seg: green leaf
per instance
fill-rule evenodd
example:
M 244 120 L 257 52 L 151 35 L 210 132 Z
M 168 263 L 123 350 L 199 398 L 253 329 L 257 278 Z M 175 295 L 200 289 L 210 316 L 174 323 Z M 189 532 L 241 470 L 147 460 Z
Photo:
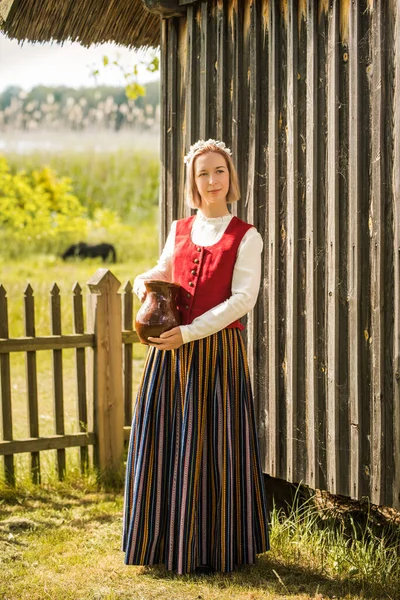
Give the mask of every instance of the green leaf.
M 156 55 L 148 65 L 147 67 L 147 71 L 152 72 L 157 72 L 159 69 L 159 59 Z
M 146 92 L 146 91 L 145 87 L 135 82 L 128 84 L 125 88 L 125 92 L 128 99 L 136 100 L 139 96 L 145 96 Z

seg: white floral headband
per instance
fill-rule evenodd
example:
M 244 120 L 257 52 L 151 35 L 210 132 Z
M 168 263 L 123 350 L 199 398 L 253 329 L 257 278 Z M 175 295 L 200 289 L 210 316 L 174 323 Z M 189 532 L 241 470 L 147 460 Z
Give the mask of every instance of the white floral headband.
M 191 145 L 188 152 L 184 158 L 184 163 L 188 165 L 193 158 L 197 151 L 209 145 L 213 145 L 224 152 L 229 156 L 233 156 L 230 148 L 226 147 L 224 142 L 212 139 L 206 141 L 202 140 L 197 141 L 195 144 Z

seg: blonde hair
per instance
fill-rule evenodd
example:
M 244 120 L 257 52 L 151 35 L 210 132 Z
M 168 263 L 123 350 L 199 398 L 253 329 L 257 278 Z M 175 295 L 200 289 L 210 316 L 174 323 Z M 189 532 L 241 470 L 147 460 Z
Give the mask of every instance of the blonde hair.
M 200 148 L 191 153 L 190 158 L 186 163 L 187 180 L 186 181 L 186 201 L 190 208 L 201 208 L 201 199 L 195 179 L 194 171 L 195 161 L 197 157 L 212 152 L 220 154 L 224 158 L 228 168 L 230 184 L 226 200 L 228 204 L 239 200 L 241 196 L 237 172 L 231 157 L 227 152 L 214 143 L 210 141 L 203 143 Z

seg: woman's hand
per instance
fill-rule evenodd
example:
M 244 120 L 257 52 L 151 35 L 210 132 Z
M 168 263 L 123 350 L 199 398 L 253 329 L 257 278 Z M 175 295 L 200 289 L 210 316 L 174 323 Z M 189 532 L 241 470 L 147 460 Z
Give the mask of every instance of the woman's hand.
M 156 347 L 161 350 L 167 350 L 176 349 L 183 345 L 183 341 L 181 331 L 179 326 L 172 329 L 161 334 L 159 338 L 155 337 L 149 337 L 148 340 L 150 344 Z

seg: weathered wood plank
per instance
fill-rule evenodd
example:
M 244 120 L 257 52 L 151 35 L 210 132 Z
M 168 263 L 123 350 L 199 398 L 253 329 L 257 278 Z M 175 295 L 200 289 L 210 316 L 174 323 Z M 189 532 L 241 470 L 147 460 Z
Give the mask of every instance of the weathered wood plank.
M 170 211 L 168 223 L 168 231 L 173 220 L 179 217 L 179 192 L 181 191 L 179 187 L 179 174 L 182 167 L 182 160 L 175 159 L 182 156 L 180 145 L 181 136 L 179 115 L 180 103 L 179 85 L 180 77 L 180 66 L 177 52 L 179 41 L 179 30 L 176 19 L 169 19 L 168 24 L 168 87 L 170 111 L 169 116 L 169 126 L 167 132 L 168 150 L 169 154 L 168 173 L 168 195 L 170 207 Z
M 118 292 L 121 282 L 108 270 L 103 268 L 97 270 L 88 283 L 90 293 L 88 308 L 88 328 L 95 333 L 97 342 L 94 354 L 93 385 L 94 390 L 93 425 L 97 441 L 94 451 L 95 466 L 99 469 L 100 476 L 106 481 L 111 478 L 114 482 L 122 477 L 124 444 L 123 438 L 124 414 L 123 382 L 122 371 L 122 344 L 121 327 L 122 319 L 121 298 Z
M 217 87 L 218 71 L 221 67 L 218 63 L 218 53 L 217 34 L 219 25 L 216 18 L 217 12 L 217 4 L 219 0 L 216 0 L 212 3 L 203 3 L 208 5 L 207 15 L 206 38 L 207 57 L 205 62 L 208 72 L 207 83 L 208 87 L 206 95 L 206 106 L 202 108 L 208 113 L 205 116 L 207 124 L 207 138 L 217 139 L 217 106 L 223 100 L 217 97 Z M 222 72 L 226 67 L 222 65 Z
M 168 196 L 168 190 L 171 189 L 170 180 L 170 176 L 168 172 L 168 142 L 169 116 L 170 111 L 168 94 L 168 52 L 166 51 L 168 40 L 168 21 L 165 19 L 161 19 L 161 46 L 165 50 L 161 52 L 160 61 L 160 153 L 162 158 L 160 166 L 160 188 L 159 197 L 160 213 L 159 246 L 162 248 L 167 237 L 172 218 L 170 211 L 171 200 Z
M 384 442 L 385 400 L 383 396 L 384 384 L 383 380 L 384 372 L 383 356 L 384 346 L 383 311 L 384 294 L 383 267 L 384 252 L 383 221 L 385 217 L 384 206 L 383 179 L 384 158 L 383 149 L 383 65 L 383 28 L 381 3 L 376 3 L 372 15 L 371 41 L 372 63 L 371 110 L 371 200 L 369 216 L 370 236 L 371 320 L 370 346 L 372 355 L 371 370 L 371 413 L 372 417 L 371 428 L 371 463 L 372 481 L 371 498 L 373 503 L 382 504 L 385 500 L 384 477 L 385 464 L 384 457 Z
M 316 347 L 315 359 L 317 383 L 318 417 L 318 427 L 315 433 L 318 446 L 319 460 L 319 481 L 322 489 L 327 489 L 327 471 L 326 464 L 327 460 L 326 441 L 327 432 L 326 419 L 326 378 L 327 374 L 326 363 L 326 306 L 327 286 L 326 269 L 327 265 L 326 250 L 327 198 L 326 180 L 327 168 L 327 129 L 327 75 L 328 53 L 328 6 L 321 3 L 317 8 L 317 16 L 315 42 L 317 50 L 316 57 L 317 107 L 318 125 L 316 131 L 316 166 L 317 170 L 316 187 L 317 200 L 316 223 L 316 242 L 315 263 L 314 267 L 318 299 L 315 309 Z
M 306 124 L 306 256 L 306 295 L 307 299 L 306 314 L 306 410 L 307 468 L 306 479 L 311 487 L 315 489 L 319 488 L 319 445 L 317 435 L 318 431 L 319 413 L 317 384 L 316 341 L 316 306 L 318 298 L 315 268 L 317 257 L 317 194 L 317 144 L 316 133 L 318 125 L 317 82 L 317 72 L 316 63 L 318 48 L 316 41 L 316 6 L 314 0 L 307 0 L 307 49 Z
M 187 104 L 186 100 L 187 84 L 187 75 L 186 71 L 187 65 L 187 60 L 186 56 L 187 52 L 187 19 L 179 19 L 176 24 L 178 40 L 177 65 L 177 84 L 179 107 L 177 118 L 176 141 L 176 155 L 180 159 L 175 161 L 177 170 L 176 200 L 177 204 L 177 213 L 178 217 L 190 216 L 191 210 L 186 203 L 185 188 L 185 166 L 183 161 L 185 152 L 185 146 L 186 134 L 185 130 L 186 124 L 186 108 Z
M 33 438 L 39 437 L 39 420 L 38 407 L 37 378 L 36 351 L 26 352 L 27 399 L 28 407 L 29 429 L 30 436 Z M 29 283 L 25 290 L 24 296 L 25 334 L 28 337 L 35 337 L 35 315 L 33 289 Z M 31 457 L 31 475 L 33 483 L 40 484 L 41 479 L 40 470 L 40 457 L 39 452 L 32 452 Z
M 237 0 L 224 0 L 223 10 L 224 12 L 224 30 L 225 40 L 220 39 L 220 44 L 224 44 L 224 54 L 223 58 L 224 62 L 224 74 L 225 88 L 223 93 L 225 97 L 224 112 L 221 111 L 221 116 L 223 121 L 222 126 L 223 138 L 225 142 L 232 150 L 234 160 L 237 165 L 237 147 L 234 147 L 232 137 L 235 124 L 234 121 L 234 86 L 238 85 L 236 78 L 236 59 L 235 36 L 237 35 L 236 24 Z M 237 202 L 230 206 L 231 213 L 237 215 Z M 221 91 L 218 90 L 218 96 Z
M 67 335 L 53 335 L 47 336 L 25 337 L 2 339 L 0 337 L 0 355 L 15 352 L 46 350 L 55 350 L 59 349 L 93 347 L 94 345 L 94 336 L 90 334 L 69 334 Z
M 295 347 L 297 368 L 295 375 L 296 379 L 297 401 L 296 429 L 297 445 L 296 456 L 297 460 L 296 467 L 296 481 L 304 481 L 306 477 L 307 465 L 307 404 L 306 381 L 306 314 L 310 299 L 314 301 L 313 295 L 309 300 L 306 290 L 306 276 L 307 254 L 306 227 L 307 222 L 306 199 L 307 160 L 306 151 L 307 125 L 307 11 L 306 1 L 298 3 L 297 13 L 298 26 L 297 53 L 297 75 L 295 72 L 297 92 L 297 109 L 296 113 L 297 125 L 297 153 L 296 157 L 297 169 L 296 173 L 298 205 L 297 214 L 297 304 L 296 345 Z
M 135 331 L 122 331 L 122 344 L 140 343 L 139 337 Z
M 360 441 L 361 445 L 360 476 L 360 496 L 370 496 L 371 470 L 370 434 L 371 422 L 370 400 L 371 388 L 371 354 L 370 341 L 371 325 L 370 280 L 370 266 L 369 262 L 370 250 L 369 215 L 371 192 L 370 180 L 371 174 L 371 122 L 370 118 L 371 86 L 370 34 L 371 26 L 371 12 L 368 8 L 368 0 L 360 0 L 360 11 L 358 17 L 359 39 L 359 56 L 360 60 L 359 69 L 360 100 L 362 99 L 362 109 L 358 114 L 361 136 L 360 143 L 361 151 L 359 157 L 360 170 L 359 179 L 360 192 L 359 201 L 360 234 L 359 239 L 361 265 L 360 270 L 360 351 L 361 358 L 359 363 L 360 373 L 360 390 L 361 402 L 360 407 L 362 428 Z
M 199 26 L 196 18 L 197 12 L 197 7 L 189 6 L 187 10 L 187 19 L 185 49 L 186 53 L 185 84 L 185 113 L 184 118 L 185 134 L 185 142 L 184 151 L 187 151 L 192 144 L 199 138 L 199 120 L 198 116 L 199 104 L 199 63 L 198 59 L 199 47 Z M 187 215 L 191 211 L 187 211 Z
M 337 47 L 338 91 L 338 118 L 337 197 L 337 242 L 338 246 L 337 301 L 338 334 L 337 347 L 337 393 L 338 403 L 339 437 L 338 459 L 340 465 L 338 487 L 346 497 L 350 494 L 349 484 L 350 460 L 349 386 L 349 351 L 348 340 L 349 314 L 347 282 L 348 278 L 349 217 L 349 144 L 348 140 L 349 132 L 349 108 L 350 104 L 349 87 L 349 2 L 339 2 L 339 35 Z
M 2 436 L 4 441 L 11 441 L 13 438 L 11 383 L 10 372 L 10 358 L 8 354 L 0 355 L 0 373 L 2 412 L 1 414 L 2 430 Z M 9 334 L 7 294 L 5 288 L 0 283 L 0 337 L 7 338 Z M 15 482 L 14 460 L 12 456 L 8 456 L 4 459 L 5 479 L 9 485 L 14 486 Z
M 37 453 L 44 450 L 63 450 L 70 447 L 81 447 L 95 444 L 95 434 L 91 432 L 86 433 L 80 433 L 61 435 L 56 435 L 37 438 L 30 438 L 22 440 L 4 441 L 0 441 L 0 455 L 9 456 L 21 453 Z
M 279 346 L 278 299 L 279 240 L 279 205 L 278 182 L 279 173 L 278 156 L 278 132 L 279 108 L 277 47 L 279 37 L 277 32 L 276 15 L 277 8 L 275 3 L 269 3 L 269 45 L 268 49 L 269 61 L 268 83 L 269 81 L 268 98 L 269 103 L 268 108 L 269 119 L 268 128 L 269 133 L 268 154 L 268 195 L 269 217 L 267 242 L 268 246 L 268 288 L 269 292 L 268 305 L 268 382 L 267 403 L 268 407 L 267 446 L 267 454 L 266 461 L 267 471 L 272 477 L 280 476 L 279 420 L 278 397 L 279 393 L 278 366 Z
M 361 490 L 360 470 L 361 456 L 361 438 L 363 434 L 363 428 L 361 408 L 360 369 L 361 349 L 360 345 L 362 332 L 360 309 L 361 282 L 360 229 L 360 129 L 359 114 L 360 110 L 359 55 L 359 0 L 355 0 L 350 7 L 349 32 L 349 137 L 349 235 L 347 259 L 348 263 L 348 277 L 347 281 L 348 295 L 348 338 L 347 342 L 349 350 L 349 407 L 350 429 L 350 495 L 354 498 L 359 498 Z
M 209 114 L 210 72 L 211 66 L 209 58 L 212 49 L 209 45 L 209 41 L 208 28 L 209 24 L 208 13 L 208 2 L 200 2 L 198 16 L 200 29 L 199 36 L 199 61 L 200 65 L 199 82 L 199 134 L 200 138 L 205 140 L 211 137 L 210 130 Z
M 86 372 L 86 360 L 84 348 L 76 348 L 75 353 L 77 392 L 77 413 L 80 432 L 84 432 L 88 430 L 87 397 Z M 76 282 L 73 287 L 73 309 L 74 331 L 77 335 L 84 332 L 83 302 L 81 286 Z M 80 451 L 80 458 L 81 472 L 85 472 L 89 464 L 89 456 L 87 447 L 82 447 Z
M 286 343 L 286 383 L 287 405 L 287 441 L 286 476 L 288 481 L 298 481 L 297 472 L 297 457 L 298 433 L 297 419 L 298 407 L 297 376 L 297 355 L 298 283 L 297 279 L 298 269 L 298 168 L 297 164 L 298 150 L 298 125 L 297 121 L 298 107 L 297 89 L 298 73 L 298 15 L 294 2 L 289 2 L 287 8 L 287 85 L 287 207 L 286 238 Z
M 133 392 L 132 388 L 133 384 L 133 349 L 132 344 L 124 344 L 123 353 L 123 371 L 124 407 L 124 424 L 127 426 L 131 424 L 132 420 L 132 414 Z M 123 322 L 123 327 L 128 330 L 133 328 L 133 289 L 132 284 L 128 281 L 123 288 L 122 316 Z
M 393 343 L 393 388 L 394 392 L 393 403 L 393 442 L 394 463 L 393 486 L 393 505 L 398 511 L 400 507 L 400 2 L 397 1 L 395 11 L 394 42 L 395 80 L 393 138 L 394 155 L 393 162 L 393 186 L 394 208 L 394 243 L 393 247 L 394 263 L 394 314 Z
M 216 72 L 215 103 L 215 128 L 216 138 L 225 141 L 226 137 L 226 122 L 225 113 L 227 109 L 228 97 L 226 93 L 227 87 L 227 59 L 226 52 L 227 48 L 226 31 L 226 9 L 224 5 L 224 0 L 217 0 L 215 7 L 215 14 L 214 18 L 216 23 L 216 46 L 217 55 L 214 67 Z
M 268 232 L 269 207 L 268 202 L 268 141 L 269 137 L 268 126 L 268 77 L 269 57 L 268 53 L 269 43 L 268 21 L 269 23 L 268 0 L 262 0 L 259 17 L 260 21 L 260 38 L 258 64 L 259 79 L 258 86 L 258 116 L 257 120 L 258 136 L 258 166 L 255 175 L 255 211 L 257 215 L 257 228 L 264 241 L 264 248 L 262 256 L 261 283 L 256 309 L 257 313 L 258 331 L 252 351 L 255 357 L 257 374 L 254 383 L 257 400 L 257 410 L 256 414 L 259 444 L 263 471 L 267 472 L 267 450 L 268 406 L 267 402 L 268 392 L 268 340 L 266 334 L 266 327 L 268 320 L 268 267 L 269 263 Z
M 179 87 L 180 77 L 180 62 L 177 55 L 177 50 L 179 46 L 179 19 L 162 19 L 161 35 L 164 51 L 161 55 L 160 69 L 161 75 L 161 152 L 162 158 L 161 167 L 160 203 L 167 207 L 167 211 L 162 212 L 160 227 L 160 248 L 164 244 L 173 220 L 177 218 L 182 207 L 179 194 L 182 191 L 179 186 L 182 166 L 183 152 L 181 145 L 182 135 L 180 117 L 180 91 Z
M 288 416 L 292 399 L 287 392 L 287 336 L 286 331 L 288 326 L 287 319 L 287 305 L 285 301 L 287 292 L 287 270 L 286 272 L 288 246 L 287 239 L 287 170 L 288 148 L 287 131 L 288 127 L 287 118 L 288 108 L 287 85 L 288 70 L 289 68 L 287 52 L 287 2 L 281 2 L 275 13 L 276 23 L 276 30 L 278 34 L 276 51 L 278 64 L 277 73 L 277 79 L 279 92 L 278 115 L 278 156 L 279 172 L 277 192 L 277 201 L 279 225 L 277 281 L 278 285 L 278 300 L 277 304 L 278 324 L 278 352 L 275 358 L 275 364 L 279 365 L 278 375 L 279 379 L 277 404 L 279 412 L 279 433 L 278 437 L 280 461 L 279 466 L 279 477 L 287 480 Z
M 327 219 L 326 242 L 327 276 L 326 349 L 326 364 L 327 440 L 327 485 L 330 492 L 335 494 L 339 492 L 340 465 L 339 446 L 339 402 L 338 387 L 339 335 L 338 328 L 339 324 L 338 303 L 339 259 L 338 234 L 338 137 L 338 60 L 339 12 L 338 0 L 333 0 L 329 21 L 328 38 L 327 93 Z
M 257 48 L 258 48 L 259 22 L 257 18 L 257 6 L 252 0 L 245 4 L 243 15 L 243 38 L 242 89 L 241 105 L 242 119 L 248 123 L 241 137 L 241 146 L 246 151 L 242 153 L 241 166 L 243 174 L 241 179 L 242 191 L 242 199 L 239 206 L 240 216 L 248 222 L 258 226 L 255 208 L 255 175 L 258 171 L 258 133 L 256 123 L 258 104 L 258 88 L 259 68 Z M 254 355 L 256 346 L 257 326 L 257 311 L 251 311 L 247 316 L 246 337 L 249 369 L 254 391 L 256 391 L 255 379 L 257 375 Z M 254 403 L 256 415 L 258 414 L 259 406 L 259 398 L 254 392 Z
M 55 434 L 60 435 L 65 435 L 64 418 L 64 404 L 63 383 L 62 350 L 57 349 L 53 351 L 53 398 L 55 425 Z M 53 335 L 61 335 L 61 304 L 60 291 L 58 285 L 54 284 L 51 291 L 51 329 Z M 64 479 L 66 470 L 66 456 L 64 448 L 57 450 L 57 467 L 58 477 L 61 482 Z
M 255 115 L 251 115 L 251 103 L 255 101 L 255 97 L 250 97 L 250 81 L 253 69 L 258 69 L 257 65 L 253 65 L 251 61 L 254 60 L 254 52 L 251 56 L 251 46 L 252 42 L 251 37 L 253 33 L 251 29 L 251 22 L 254 11 L 254 2 L 250 0 L 238 6 L 238 24 L 240 27 L 240 36 L 239 40 L 241 51 L 238 55 L 239 60 L 237 74 L 239 87 L 238 91 L 239 127 L 238 133 L 239 137 L 237 151 L 237 167 L 239 179 L 241 186 L 242 199 L 237 205 L 237 215 L 241 218 L 245 220 L 249 219 L 248 212 L 249 193 L 250 194 L 249 186 L 254 189 L 254 172 L 251 173 L 253 157 L 250 155 L 251 151 L 251 139 L 250 124 Z
M 0 355 L 16 352 L 63 349 L 69 349 L 90 347 L 94 347 L 94 334 L 83 333 L 85 334 L 66 334 L 59 336 L 52 336 L 20 337 L 18 338 L 0 339 Z M 123 343 L 141 343 L 135 331 L 122 331 Z
M 234 0 L 229 4 L 228 15 L 228 26 L 229 50 L 228 54 L 230 58 L 231 64 L 230 92 L 231 102 L 231 133 L 230 131 L 232 153 L 236 164 L 240 183 L 242 183 L 240 177 L 241 155 L 242 141 L 240 136 L 241 132 L 241 121 L 242 117 L 241 106 L 241 68 L 243 49 L 243 19 L 242 17 L 243 3 L 238 4 L 238 0 Z M 237 215 L 238 209 L 238 203 L 234 203 L 231 208 L 232 214 Z M 242 195 L 243 198 L 243 189 L 241 189 Z
M 384 462 L 383 485 L 385 492 L 385 504 L 392 506 L 396 496 L 399 492 L 393 488 L 396 457 L 394 453 L 394 402 L 395 398 L 394 375 L 395 356 L 393 352 L 394 348 L 395 284 L 395 248 L 394 244 L 396 211 L 395 202 L 395 183 L 394 179 L 395 141 L 394 133 L 395 125 L 396 74 L 395 70 L 396 24 L 396 9 L 394 1 L 382 4 L 383 47 L 382 66 L 383 92 L 382 117 L 383 132 L 382 136 L 383 170 L 383 230 L 382 234 L 384 243 L 382 261 L 383 303 L 383 317 L 382 321 L 383 331 L 383 371 L 382 381 L 383 385 L 384 423 L 383 443 L 384 447 Z

